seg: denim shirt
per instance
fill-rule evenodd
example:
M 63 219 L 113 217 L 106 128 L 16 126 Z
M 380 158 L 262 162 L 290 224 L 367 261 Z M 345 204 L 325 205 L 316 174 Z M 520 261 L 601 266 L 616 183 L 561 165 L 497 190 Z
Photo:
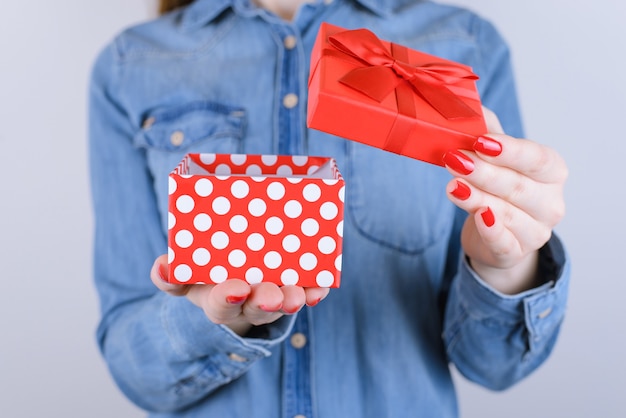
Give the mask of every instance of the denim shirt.
M 90 162 L 95 218 L 95 281 L 101 304 L 102 319 L 97 331 L 98 342 L 115 381 L 129 399 L 155 416 L 276 418 L 311 417 L 457 417 L 458 411 L 450 368 L 453 364 L 466 378 L 497 391 L 508 387 L 534 371 L 552 351 L 564 316 L 569 278 L 569 259 L 556 235 L 541 249 L 541 286 L 517 295 L 505 296 L 484 283 L 470 268 L 460 248 L 459 232 L 466 215 L 447 199 L 444 187 L 451 177 L 446 169 L 306 128 L 307 85 L 310 51 L 322 21 L 346 28 L 366 27 L 383 39 L 470 65 L 481 78 L 477 83 L 484 105 L 497 113 L 508 134 L 523 137 L 508 49 L 492 25 L 466 10 L 424 1 L 402 0 L 329 0 L 306 3 L 290 23 L 254 6 L 250 0 L 196 0 L 192 5 L 124 31 L 101 52 L 94 67 L 90 89 Z M 186 299 L 158 292 L 148 275 L 155 258 L 167 252 L 167 174 L 190 152 L 273 154 L 308 154 L 334 157 L 346 181 L 342 284 L 318 305 L 254 330 L 243 339 L 224 326 L 211 323 L 202 311 Z

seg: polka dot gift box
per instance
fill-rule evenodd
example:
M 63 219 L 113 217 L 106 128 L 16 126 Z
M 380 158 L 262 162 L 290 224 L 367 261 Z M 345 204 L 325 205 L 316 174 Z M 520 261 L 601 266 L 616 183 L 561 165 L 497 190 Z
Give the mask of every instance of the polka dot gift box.
M 344 183 L 334 159 L 325 157 L 227 154 L 188 154 L 169 175 L 168 249 L 170 281 L 174 283 L 220 283 L 228 279 L 238 278 L 252 284 L 264 281 L 285 285 L 297 285 L 305 287 L 339 287 L 342 254 Z

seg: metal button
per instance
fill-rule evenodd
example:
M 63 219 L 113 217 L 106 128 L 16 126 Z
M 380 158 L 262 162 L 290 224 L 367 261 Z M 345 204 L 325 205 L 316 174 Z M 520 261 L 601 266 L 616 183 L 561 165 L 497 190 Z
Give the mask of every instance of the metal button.
M 307 339 L 305 335 L 301 333 L 294 333 L 291 337 L 290 341 L 292 346 L 297 349 L 299 349 L 303 348 L 306 344 L 307 343 Z
M 154 117 L 150 117 L 146 119 L 145 119 L 142 125 L 142 128 L 146 130 L 151 128 L 151 126 L 155 123 L 156 119 Z
M 298 97 L 296 94 L 290 93 L 286 95 L 285 95 L 283 99 L 283 104 L 286 108 L 290 109 L 295 107 L 298 103 Z
M 236 362 L 242 363 L 247 361 L 247 358 L 241 356 L 235 353 L 231 353 L 230 355 L 229 353 L 229 359 Z
M 290 50 L 292 49 L 296 46 L 297 42 L 297 41 L 296 37 L 292 35 L 288 35 L 283 40 L 285 48 Z
M 171 144 L 175 146 L 179 146 L 183 143 L 184 139 L 184 133 L 180 131 L 176 131 L 171 135 L 170 140 Z

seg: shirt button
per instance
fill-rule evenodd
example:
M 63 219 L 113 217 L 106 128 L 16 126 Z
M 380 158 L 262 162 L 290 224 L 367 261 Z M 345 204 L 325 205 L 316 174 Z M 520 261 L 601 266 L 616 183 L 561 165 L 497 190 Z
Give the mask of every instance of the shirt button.
M 305 335 L 301 333 L 294 333 L 291 337 L 290 341 L 292 346 L 297 349 L 299 349 L 303 348 L 306 344 L 307 343 L 307 339 Z
M 306 416 L 302 415 L 297 415 L 292 418 L 306 418 Z
M 547 309 L 543 311 L 537 315 L 539 319 L 543 319 L 547 317 L 551 314 L 552 310 L 552 308 L 547 308 Z
M 331 5 L 329 4 L 333 3 L 334 0 L 324 0 L 324 3 L 327 5 Z
M 296 46 L 297 42 L 297 41 L 296 37 L 292 35 L 289 35 L 285 37 L 283 42 L 286 49 L 290 50 L 294 48 Z
M 242 363 L 247 361 L 247 359 L 235 353 L 231 353 L 230 355 L 229 353 L 229 359 L 236 362 Z
M 142 125 L 142 128 L 146 130 L 151 128 L 151 127 L 155 122 L 156 121 L 154 117 L 150 117 L 146 119 L 145 119 Z
M 290 109 L 295 107 L 298 103 L 298 97 L 296 94 L 290 93 L 286 95 L 285 95 L 283 99 L 283 104 L 286 108 Z
M 171 135 L 170 140 L 171 144 L 175 146 L 179 146 L 183 143 L 184 139 L 184 133 L 180 131 L 176 131 Z

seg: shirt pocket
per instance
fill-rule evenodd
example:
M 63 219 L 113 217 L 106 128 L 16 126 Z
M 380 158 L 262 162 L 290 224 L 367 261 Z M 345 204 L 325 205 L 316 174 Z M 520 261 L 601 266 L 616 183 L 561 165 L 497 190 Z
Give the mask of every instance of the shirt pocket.
M 346 207 L 357 228 L 362 235 L 379 244 L 408 254 L 420 254 L 440 239 L 446 239 L 454 216 L 454 207 L 445 194 L 445 187 L 450 177 L 443 168 L 348 140 L 347 147 L 348 156 L 347 161 Z

